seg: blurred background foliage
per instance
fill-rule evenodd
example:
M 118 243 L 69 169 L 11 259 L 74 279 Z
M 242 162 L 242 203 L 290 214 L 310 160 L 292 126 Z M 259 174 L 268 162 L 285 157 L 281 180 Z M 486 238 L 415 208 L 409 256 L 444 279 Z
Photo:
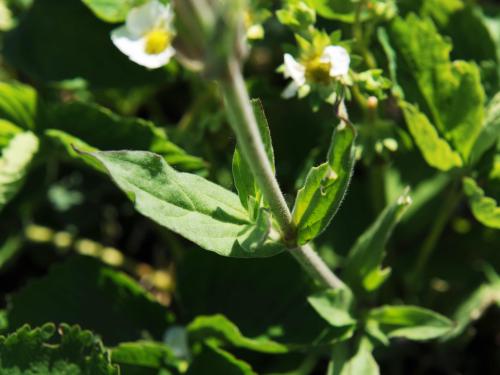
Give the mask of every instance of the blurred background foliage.
M 178 170 L 195 172 L 232 190 L 231 161 L 235 144 L 217 87 L 173 63 L 160 70 L 148 71 L 132 63 L 113 46 L 108 34 L 115 25 L 99 20 L 81 0 L 0 0 L 0 150 L 0 183 L 10 178 L 0 192 L 0 334 L 10 334 L 27 323 L 39 330 L 29 333 L 40 342 L 59 342 L 57 331 L 64 339 L 43 356 L 57 363 L 59 356 L 91 374 L 112 373 L 119 364 L 123 374 L 163 374 L 184 372 L 189 362 L 188 373 L 210 373 L 325 374 L 327 362 L 321 347 L 309 351 L 302 347 L 316 338 L 325 325 L 306 302 L 312 284 L 287 254 L 256 260 L 228 259 L 206 252 L 136 213 L 131 203 L 102 173 L 100 167 L 82 159 L 70 145 L 86 150 L 136 149 L 157 152 Z M 332 226 L 316 242 L 319 251 L 333 269 L 342 266 L 347 251 L 388 202 L 392 202 L 410 185 L 414 203 L 402 219 L 388 245 L 386 262 L 392 269 L 391 278 L 368 303 L 373 306 L 404 301 L 437 311 L 457 322 L 454 336 L 443 342 L 415 343 L 400 339 L 374 352 L 383 374 L 499 374 L 500 368 L 500 285 L 493 272 L 500 269 L 500 236 L 498 230 L 484 226 L 474 218 L 463 195 L 446 221 L 426 264 L 410 279 L 423 242 L 433 227 L 450 189 L 450 175 L 428 167 L 407 128 L 393 95 L 380 99 L 377 121 L 369 123 L 356 101 L 349 104 L 351 119 L 360 132 L 360 156 L 348 194 Z M 290 204 L 308 169 L 325 155 L 335 120 L 331 107 L 323 106 L 313 112 L 307 100 L 280 98 L 286 83 L 276 69 L 282 62 L 284 45 L 294 43 L 293 34 L 273 16 L 264 21 L 265 39 L 253 41 L 245 72 L 252 97 L 263 99 L 274 143 L 277 176 Z M 440 33 L 453 44 L 451 58 L 476 62 L 488 99 L 499 91 L 500 7 L 495 1 L 425 0 L 400 0 L 396 5 L 401 16 L 414 12 L 433 21 Z M 499 146 L 489 150 L 477 176 L 488 196 L 500 199 Z M 352 9 L 339 7 L 333 18 L 320 4 L 343 2 L 317 0 L 318 26 L 329 32 L 341 29 L 345 38 L 350 39 Z M 394 73 L 381 30 L 390 30 L 391 19 L 378 23 L 384 27 L 370 39 L 369 49 L 387 77 Z M 2 175 L 2 163 L 8 157 L 27 166 L 22 173 Z M 411 98 L 413 80 L 399 68 L 397 82 Z M 61 354 L 75 350 L 85 354 L 85 363 L 72 362 Z M 281 7 L 280 2 L 261 0 L 257 7 L 274 12 Z M 28 335 L 25 328 L 12 336 L 6 351 L 20 344 L 13 339 Z M 0 365 L 16 360 L 0 350 Z M 197 317 L 219 315 L 225 318 L 197 322 Z M 298 351 L 289 351 L 279 343 L 294 343 Z M 14 150 L 14 137 L 26 161 Z M 84 331 L 68 326 L 46 325 L 79 324 Z M 113 349 L 109 359 L 102 345 Z M 128 363 L 135 356 L 144 362 Z M 187 350 L 186 334 L 192 349 Z

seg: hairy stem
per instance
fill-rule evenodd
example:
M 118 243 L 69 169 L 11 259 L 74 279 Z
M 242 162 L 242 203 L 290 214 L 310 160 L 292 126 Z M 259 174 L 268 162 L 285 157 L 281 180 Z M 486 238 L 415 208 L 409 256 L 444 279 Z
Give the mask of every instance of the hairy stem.
M 242 74 L 240 65 L 236 60 L 229 61 L 227 75 L 222 77 L 220 81 L 231 125 L 236 135 L 239 146 L 245 159 L 249 165 L 262 192 L 281 230 L 285 243 L 294 244 L 296 235 L 291 213 L 287 205 L 269 161 L 264 147 Z M 301 265 L 305 271 L 317 281 L 326 287 L 333 288 L 340 288 L 343 284 L 313 249 L 310 245 L 296 246 L 291 245 L 289 251 Z

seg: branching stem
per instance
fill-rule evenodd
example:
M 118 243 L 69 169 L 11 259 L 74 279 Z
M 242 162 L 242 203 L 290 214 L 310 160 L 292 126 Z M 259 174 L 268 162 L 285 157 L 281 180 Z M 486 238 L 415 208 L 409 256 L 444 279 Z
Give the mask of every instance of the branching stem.
M 287 205 L 269 161 L 264 147 L 242 74 L 240 65 L 235 59 L 228 63 L 228 70 L 225 76 L 220 79 L 221 88 L 223 92 L 230 123 L 236 135 L 239 146 L 245 159 L 249 165 L 262 192 L 280 228 L 284 240 L 290 247 L 289 251 L 301 265 L 316 281 L 329 288 L 339 288 L 344 284 L 329 268 L 310 245 L 296 246 L 296 232 L 291 213 Z

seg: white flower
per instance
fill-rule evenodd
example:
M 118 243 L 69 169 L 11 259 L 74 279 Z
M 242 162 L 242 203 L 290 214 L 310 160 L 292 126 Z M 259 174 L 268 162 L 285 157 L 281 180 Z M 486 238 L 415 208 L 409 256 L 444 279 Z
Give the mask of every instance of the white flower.
M 284 56 L 284 74 L 285 78 L 290 78 L 293 80 L 282 93 L 283 98 L 289 98 L 295 96 L 298 92 L 300 96 L 306 96 L 310 89 L 308 82 L 313 83 L 328 83 L 333 79 L 339 79 L 346 76 L 349 71 L 350 61 L 350 57 L 346 49 L 340 46 L 327 46 L 319 57 L 300 63 L 291 55 L 287 53 Z
M 174 15 L 170 4 L 165 5 L 157 0 L 152 0 L 147 3 L 138 7 L 132 9 L 127 16 L 126 24 L 112 31 L 111 38 L 116 47 L 133 61 L 148 68 L 153 69 L 161 67 L 167 64 L 175 53 L 175 49 L 171 45 L 174 36 L 173 21 Z

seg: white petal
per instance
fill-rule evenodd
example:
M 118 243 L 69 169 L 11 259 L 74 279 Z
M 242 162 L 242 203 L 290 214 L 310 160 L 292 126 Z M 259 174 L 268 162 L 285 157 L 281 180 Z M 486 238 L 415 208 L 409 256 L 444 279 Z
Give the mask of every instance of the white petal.
M 296 95 L 299 88 L 299 87 L 295 81 L 292 81 L 284 90 L 281 95 L 281 97 L 285 99 L 289 99 L 295 96 Z
M 291 77 L 298 86 L 302 86 L 306 82 L 305 75 L 305 67 L 296 61 L 293 56 L 288 53 L 284 55 L 285 77 Z
M 171 46 L 164 51 L 158 54 L 148 54 L 145 50 L 145 38 L 138 37 L 131 33 L 125 25 L 112 31 L 111 38 L 116 47 L 123 53 L 129 57 L 129 59 L 150 69 L 155 69 L 163 66 L 167 64 L 175 53 L 175 49 Z
M 329 46 L 324 49 L 323 54 L 321 57 L 321 61 L 330 63 L 331 68 L 329 73 L 331 77 L 337 77 L 347 75 L 349 71 L 350 61 L 350 57 L 346 49 L 340 46 Z
M 133 35 L 141 36 L 158 26 L 158 21 L 169 11 L 166 6 L 161 3 L 157 0 L 152 0 L 138 7 L 133 8 L 127 15 L 126 26 Z

